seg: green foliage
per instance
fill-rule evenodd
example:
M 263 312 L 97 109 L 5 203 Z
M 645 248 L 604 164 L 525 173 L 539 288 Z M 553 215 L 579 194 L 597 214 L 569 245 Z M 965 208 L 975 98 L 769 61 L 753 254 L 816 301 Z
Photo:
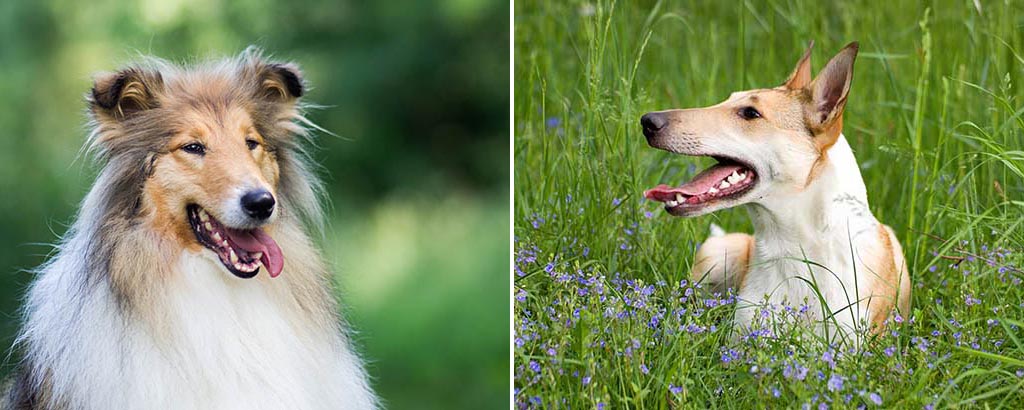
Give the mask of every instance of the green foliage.
M 773 0 L 765 2 L 555 2 L 516 2 L 514 88 L 515 370 L 515 402 L 522 407 L 692 408 L 708 404 L 728 408 L 821 406 L 950 407 L 1020 408 L 1024 402 L 1023 304 L 1024 208 L 1024 100 L 1019 3 L 925 2 L 802 2 Z M 734 209 L 695 219 L 672 218 L 642 198 L 643 190 L 661 183 L 679 183 L 704 163 L 648 148 L 637 122 L 643 113 L 654 110 L 712 105 L 738 90 L 776 86 L 785 79 L 810 39 L 816 42 L 813 58 L 815 70 L 850 40 L 861 44 L 843 129 L 859 160 L 875 216 L 894 228 L 903 244 L 913 283 L 913 312 L 860 352 L 832 347 L 776 329 L 731 343 L 727 336 L 734 307 L 732 295 L 708 295 L 686 281 L 696 245 L 704 239 L 712 220 L 732 231 L 752 231 L 744 210 Z
M 333 203 L 325 248 L 345 290 L 343 301 L 384 401 L 403 408 L 482 408 L 500 406 L 507 401 L 508 364 L 507 327 L 494 325 L 509 316 L 505 300 L 508 220 L 507 127 L 508 99 L 507 2 L 486 0 L 392 1 L 152 1 L 0 1 L 0 131 L 0 234 L 0 311 L 7 320 L 0 321 L 0 344 L 8 347 L 18 326 L 19 299 L 33 275 L 25 271 L 41 264 L 67 226 L 98 169 L 79 151 L 86 136 L 84 94 L 90 89 L 92 73 L 113 70 L 147 53 L 179 62 L 235 54 L 254 43 L 275 57 L 298 62 L 312 87 L 306 100 L 324 106 L 310 113 L 310 119 L 339 136 L 320 135 L 316 154 Z M 359 240 L 370 230 L 407 233 L 400 252 L 386 243 Z M 378 282 L 378 269 L 388 271 L 393 281 Z M 0 376 L 8 374 L 13 360 L 6 360 Z

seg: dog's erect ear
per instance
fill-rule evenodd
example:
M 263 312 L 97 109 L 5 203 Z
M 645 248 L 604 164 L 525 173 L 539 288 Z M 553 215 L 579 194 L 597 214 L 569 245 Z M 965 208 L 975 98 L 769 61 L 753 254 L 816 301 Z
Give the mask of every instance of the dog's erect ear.
M 116 120 L 122 120 L 138 112 L 154 108 L 159 104 L 155 96 L 163 86 L 163 81 L 159 72 L 151 71 L 136 67 L 132 67 L 113 73 L 106 73 L 96 76 L 93 88 L 87 99 L 91 109 L 95 115 Z
M 798 62 L 787 80 L 783 83 L 783 87 L 791 89 L 801 89 L 807 86 L 811 81 L 811 54 L 814 44 L 813 39 L 808 45 L 806 51 Z
M 835 124 L 840 124 L 843 112 L 852 81 L 854 63 L 859 47 L 856 41 L 846 46 L 835 56 L 831 59 L 809 86 L 811 94 L 811 106 L 809 107 L 808 118 L 811 128 L 820 130 L 828 128 Z

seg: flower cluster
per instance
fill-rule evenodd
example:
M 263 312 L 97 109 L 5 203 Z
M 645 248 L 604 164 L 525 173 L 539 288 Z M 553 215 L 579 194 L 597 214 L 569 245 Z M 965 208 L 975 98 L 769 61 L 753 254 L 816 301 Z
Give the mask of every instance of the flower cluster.
M 629 211 L 626 201 L 614 198 L 603 204 L 614 216 L 602 227 L 589 227 L 591 235 L 573 236 L 574 216 L 532 214 L 518 227 L 514 243 L 514 309 L 515 403 L 518 408 L 614 408 L 639 406 L 640 401 L 683 403 L 724 399 L 747 400 L 754 398 L 773 407 L 840 408 L 894 406 L 939 407 L 956 402 L 951 393 L 964 398 L 983 381 L 994 386 L 1020 385 L 1024 370 L 991 358 L 1020 357 L 1024 350 L 1010 335 L 1020 334 L 1019 324 L 1024 314 L 1015 250 L 958 243 L 962 259 L 945 258 L 936 250 L 932 259 L 951 263 L 933 263 L 913 277 L 915 311 L 894 313 L 876 335 L 863 329 L 864 343 L 853 345 L 834 338 L 823 339 L 810 330 L 823 325 L 810 304 L 758 304 L 751 327 L 740 330 L 731 325 L 738 298 L 730 291 L 715 294 L 689 278 L 684 262 L 670 269 L 663 263 L 644 257 L 657 220 L 643 206 Z M 572 195 L 565 195 L 556 203 L 563 209 L 574 209 Z M 604 243 L 589 242 L 580 238 L 606 238 Z M 687 242 L 678 249 L 689 251 L 695 243 Z M 991 373 L 978 373 L 983 368 L 995 368 Z M 976 380 L 962 375 L 978 374 Z

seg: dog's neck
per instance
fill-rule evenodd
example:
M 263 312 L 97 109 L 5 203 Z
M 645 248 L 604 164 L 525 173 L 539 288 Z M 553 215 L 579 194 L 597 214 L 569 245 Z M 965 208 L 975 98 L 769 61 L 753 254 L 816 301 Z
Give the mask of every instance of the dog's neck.
M 866 189 L 853 153 L 844 136 L 840 135 L 836 143 L 827 152 L 822 170 L 803 190 L 794 194 L 778 195 L 764 199 L 748 207 L 759 242 L 766 241 L 790 250 L 809 249 L 825 242 L 848 244 L 850 239 L 863 230 L 863 226 L 874 220 L 868 208 Z

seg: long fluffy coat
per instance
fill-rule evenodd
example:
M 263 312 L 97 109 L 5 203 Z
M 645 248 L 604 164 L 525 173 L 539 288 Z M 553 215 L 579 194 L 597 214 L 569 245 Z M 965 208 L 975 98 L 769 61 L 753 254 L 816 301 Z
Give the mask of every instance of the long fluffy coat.
M 99 77 L 88 99 L 93 121 L 90 143 L 103 167 L 54 257 L 38 270 L 38 277 L 27 294 L 23 329 L 16 343 L 24 356 L 6 407 L 17 409 L 360 409 L 377 407 L 361 363 L 352 350 L 332 296 L 329 274 L 308 233 L 319 224 L 318 182 L 302 149 L 311 124 L 302 117 L 298 101 L 305 86 L 295 65 L 267 62 L 252 48 L 236 58 L 181 67 L 153 59 L 121 71 Z M 151 207 L 147 186 L 153 178 L 155 159 L 166 152 L 171 125 L 184 106 L 203 106 L 214 116 L 219 108 L 240 108 L 252 117 L 277 161 L 280 216 L 267 229 L 283 250 L 286 264 L 280 277 L 259 276 L 246 280 L 232 277 L 217 261 L 154 229 L 162 211 Z

